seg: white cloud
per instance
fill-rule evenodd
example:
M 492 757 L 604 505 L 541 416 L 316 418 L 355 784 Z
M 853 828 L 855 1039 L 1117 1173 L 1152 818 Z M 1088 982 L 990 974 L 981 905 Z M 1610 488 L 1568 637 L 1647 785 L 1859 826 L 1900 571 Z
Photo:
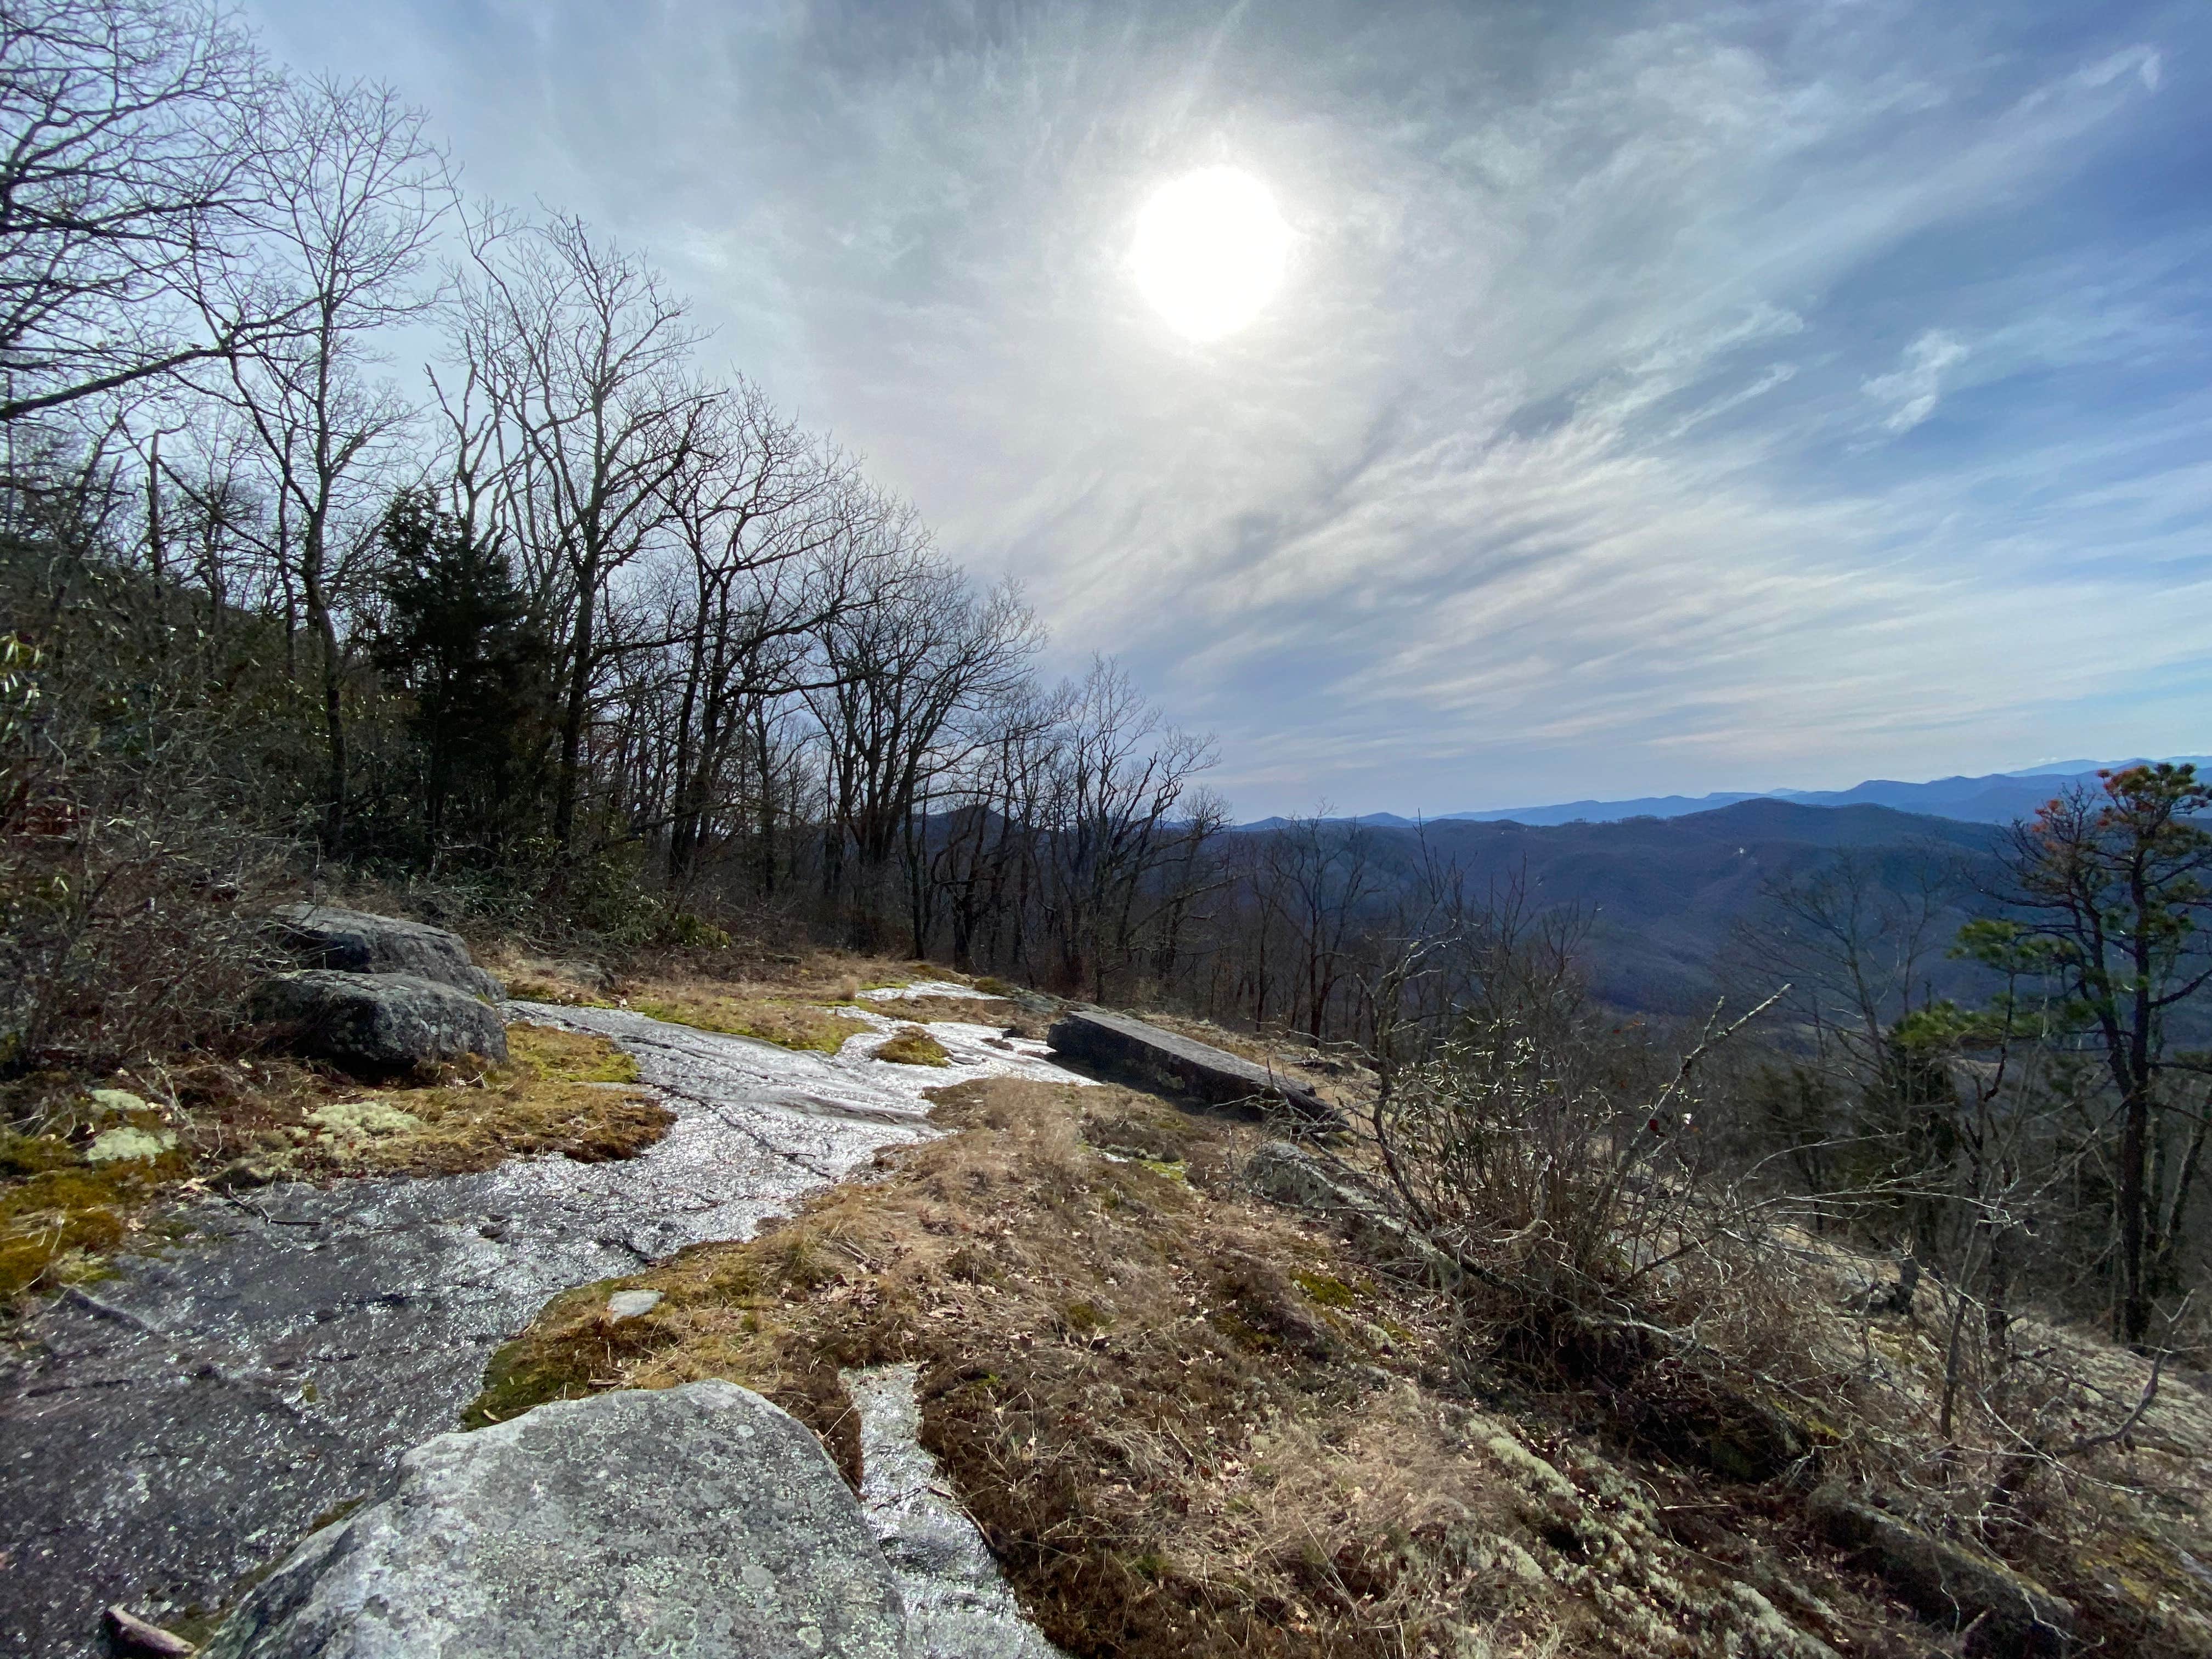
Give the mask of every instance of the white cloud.
M 413 7 L 403 83 L 422 66 L 477 185 L 602 216 L 696 289 L 731 359 L 915 497 L 951 550 L 1022 576 L 1072 660 L 1099 649 L 1130 655 L 1180 720 L 1222 732 L 1230 790 L 1253 812 L 1310 801 L 1450 808 L 1536 798 L 1595 769 L 1632 791 L 1850 781 L 1849 770 L 1971 769 L 1966 743 L 2097 750 L 2048 665 L 2112 653 L 2073 683 L 2149 706 L 2199 670 L 2210 407 L 2147 386 L 2171 365 L 2203 364 L 2204 240 L 2035 242 L 2080 167 L 2143 145 L 2141 189 L 2179 190 L 2140 128 L 2155 88 L 2207 58 L 2129 27 L 2099 47 L 2038 61 L 1999 9 L 1929 14 L 1900 0 L 1849 7 L 1644 8 L 1648 26 L 1609 31 L 1536 8 L 1308 3 L 1242 10 L 1147 4 L 662 4 L 611 26 L 595 5 L 394 5 L 289 13 L 308 32 Z M 1132 215 L 1153 181 L 1218 160 L 1266 177 L 1299 238 L 1283 298 L 1251 331 L 1203 349 L 1171 338 L 1122 270 Z M 2079 400 L 1960 398 L 1960 386 L 2063 374 Z M 1949 396 L 1954 419 L 1941 446 L 1863 441 L 1922 426 Z M 322 60 L 379 71 L 391 23 Z
M 1905 349 L 1901 366 L 1893 373 L 1866 380 L 1862 389 L 1877 402 L 1893 405 L 1881 424 L 1893 434 L 1902 434 L 1925 422 L 1934 414 L 1941 397 L 1942 371 L 1967 358 L 1968 348 L 1950 336 L 1934 329 L 1921 335 Z

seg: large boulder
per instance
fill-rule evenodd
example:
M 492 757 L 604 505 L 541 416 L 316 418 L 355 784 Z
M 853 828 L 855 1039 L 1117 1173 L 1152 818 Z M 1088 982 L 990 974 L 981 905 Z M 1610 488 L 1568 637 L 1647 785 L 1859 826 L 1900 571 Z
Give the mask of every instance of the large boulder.
M 307 967 L 361 974 L 409 974 L 452 987 L 495 1002 L 505 994 L 498 980 L 474 964 L 466 945 L 457 933 L 427 924 L 336 907 L 297 903 L 279 908 L 272 915 L 280 944 Z
M 1189 1096 L 1210 1106 L 1287 1109 L 1291 1115 L 1311 1126 L 1341 1128 L 1341 1115 L 1310 1088 L 1253 1061 L 1136 1018 L 1094 1007 L 1070 1008 L 1048 1030 L 1048 1040 L 1054 1052 L 1113 1077 Z
M 401 1070 L 428 1061 L 480 1055 L 504 1063 L 508 1054 L 503 1024 L 497 1009 L 453 987 L 410 974 L 365 974 L 316 969 L 283 975 L 258 988 L 252 1008 L 257 1018 L 295 1027 L 297 1050 L 349 1066 Z
M 313 1534 L 249 1595 L 206 1649 L 207 1659 L 608 1659 L 677 1655 L 708 1659 L 907 1659 L 903 1609 L 890 1567 L 854 1498 L 813 1433 L 763 1399 L 731 1382 L 702 1382 L 664 1391 L 629 1391 L 542 1406 L 511 1421 L 471 1433 L 443 1435 L 407 1454 L 383 1500 Z

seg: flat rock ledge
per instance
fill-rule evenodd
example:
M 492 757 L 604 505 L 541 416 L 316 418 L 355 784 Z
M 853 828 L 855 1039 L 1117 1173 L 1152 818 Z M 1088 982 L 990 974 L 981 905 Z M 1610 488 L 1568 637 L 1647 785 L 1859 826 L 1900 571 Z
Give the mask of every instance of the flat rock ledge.
M 258 988 L 252 1002 L 256 1018 L 295 1027 L 294 1047 L 303 1054 L 377 1069 L 402 1069 L 427 1060 L 455 1060 L 475 1054 L 503 1063 L 508 1056 L 504 1024 L 497 1009 L 449 985 L 406 973 L 365 974 L 312 969 L 280 976 Z
M 1343 1127 L 1340 1114 L 1311 1089 L 1226 1050 L 1173 1033 L 1139 1019 L 1091 1006 L 1073 1007 L 1050 1028 L 1047 1039 L 1053 1050 L 1103 1073 L 1150 1086 L 1164 1087 L 1215 1107 L 1280 1107 L 1304 1123 L 1330 1129 Z
M 481 1000 L 497 1002 L 505 994 L 497 979 L 473 963 L 468 947 L 457 933 L 427 924 L 336 907 L 298 903 L 281 907 L 272 914 L 272 924 L 279 944 L 305 967 L 359 974 L 405 974 L 447 985 Z
M 1830 1541 L 1850 1552 L 1855 1564 L 1875 1573 L 1923 1617 L 1951 1629 L 1969 1631 L 1966 1652 L 1990 1659 L 2056 1659 L 2071 1650 L 2075 1611 L 2051 1592 L 1992 1558 L 1925 1532 L 1836 1483 L 1820 1488 L 1808 1501 L 1808 1512 Z
M 858 1502 L 812 1432 L 767 1401 L 732 1382 L 704 1381 L 661 1391 L 626 1391 L 542 1406 L 511 1421 L 468 1434 L 443 1434 L 406 1455 L 383 1499 L 312 1535 L 249 1595 L 207 1647 L 207 1659 L 620 1659 L 674 1655 L 706 1659 L 911 1659 L 900 1591 Z

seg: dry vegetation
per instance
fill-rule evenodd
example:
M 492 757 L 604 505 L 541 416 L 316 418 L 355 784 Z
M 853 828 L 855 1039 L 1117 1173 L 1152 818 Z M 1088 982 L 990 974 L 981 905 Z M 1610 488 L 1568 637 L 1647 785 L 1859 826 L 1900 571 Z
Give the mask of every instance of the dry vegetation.
M 1046 1634 L 1076 1655 L 1725 1654 L 1939 1653 L 1948 1647 L 1812 1540 L 1790 1487 L 1728 1484 L 1640 1443 L 1593 1388 L 1534 1390 L 1528 1369 L 1470 1367 L 1456 1304 L 1347 1257 L 1343 1241 L 1297 1213 L 1249 1196 L 1237 1175 L 1258 1133 L 1121 1090 L 992 1081 L 941 1091 L 936 1115 L 951 1136 L 884 1156 L 879 1179 L 834 1189 L 750 1243 L 700 1248 L 621 1283 L 666 1293 L 648 1316 L 610 1323 L 603 1283 L 562 1297 L 496 1360 L 471 1420 L 497 1421 L 546 1398 L 726 1376 L 762 1389 L 814 1425 L 852 1473 L 858 1450 L 839 1368 L 902 1358 L 923 1363 L 924 1433 Z
M 933 966 L 821 950 L 785 962 L 687 964 L 673 956 L 605 986 L 562 970 L 562 964 L 536 960 L 495 964 L 514 999 L 574 1006 L 621 1006 L 665 1021 L 723 1034 L 750 1037 L 793 1049 L 836 1054 L 848 1039 L 873 1028 L 845 1012 L 862 989 L 905 984 L 918 972 L 942 975 Z M 936 999 L 927 1010 L 906 1001 L 868 1006 L 870 1011 L 932 1018 Z M 972 1004 L 963 1014 L 938 1014 L 941 1018 L 974 1018 Z
M 876 1048 L 873 1058 L 889 1063 L 938 1067 L 948 1066 L 951 1060 L 945 1048 L 921 1025 L 908 1024 L 900 1027 L 889 1040 Z
M 586 1162 L 631 1156 L 664 1134 L 672 1115 L 635 1087 L 635 1062 L 609 1042 L 544 1026 L 511 1025 L 507 1064 L 480 1069 L 449 1066 L 408 1086 L 369 1089 L 338 1073 L 277 1057 L 199 1055 L 186 1063 L 118 1074 L 110 1090 L 62 1089 L 16 1117 L 33 1121 L 37 1133 L 0 1135 L 0 1304 L 100 1275 L 107 1255 L 137 1239 L 161 1237 L 161 1204 L 210 1190 L 238 1191 L 278 1179 L 321 1180 L 360 1174 L 448 1174 L 489 1168 L 512 1156 L 556 1153 Z M 139 1138 L 118 1148 L 120 1132 Z M 139 1156 L 103 1157 L 120 1148 Z

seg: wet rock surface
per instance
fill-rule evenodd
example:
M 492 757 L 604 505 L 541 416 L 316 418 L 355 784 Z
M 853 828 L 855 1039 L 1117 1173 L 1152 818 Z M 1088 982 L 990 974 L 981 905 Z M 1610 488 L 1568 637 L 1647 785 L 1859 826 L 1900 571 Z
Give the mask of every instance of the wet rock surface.
M 867 1058 L 879 1035 L 858 1036 L 832 1057 L 665 1024 L 626 1011 L 508 1005 L 507 1015 L 601 1033 L 623 1043 L 678 1117 L 665 1138 L 634 1159 L 586 1165 L 556 1158 L 517 1160 L 481 1174 L 417 1181 L 360 1179 L 319 1189 L 283 1182 L 181 1212 L 185 1237 L 162 1255 L 122 1260 L 114 1277 L 70 1293 L 38 1315 L 0 1365 L 0 1651 L 48 1659 L 95 1654 L 100 1608 L 118 1601 L 162 1623 L 222 1603 L 242 1575 L 264 1566 L 334 1510 L 377 1491 L 404 1449 L 452 1427 L 480 1385 L 488 1357 L 562 1289 L 622 1274 L 701 1241 L 749 1237 L 760 1220 L 865 1162 L 878 1148 L 927 1136 L 925 1090 L 993 1073 L 1073 1079 L 1035 1055 L 982 1046 L 988 1028 L 937 1027 L 956 1060 L 951 1069 L 889 1066 Z
M 300 1053 L 370 1070 L 400 1070 L 423 1062 L 481 1055 L 502 1063 L 508 1057 L 503 1024 L 498 1009 L 448 985 L 406 973 L 370 974 L 313 969 L 282 975 L 258 988 L 252 1002 L 256 1017 L 294 1027 L 293 1045 Z
M 931 1454 L 919 1444 L 921 1414 L 916 1395 L 918 1366 L 908 1362 L 848 1371 L 841 1378 L 859 1416 L 863 1474 L 860 1504 L 897 1581 L 906 1609 L 907 1643 L 912 1659 L 1065 1659 L 1060 1651 L 1027 1623 L 978 1528 L 953 1497 Z
M 763 1398 L 727 1382 L 702 1382 L 664 1391 L 628 1391 L 550 1405 L 473 1434 L 445 1434 L 405 1455 L 386 1497 L 310 1538 L 253 1591 L 209 1645 L 208 1659 L 361 1659 L 401 1654 L 428 1659 L 617 1659 L 678 1653 L 702 1659 L 904 1659 L 908 1651 L 895 1578 L 852 1493 L 813 1433 Z
M 341 908 L 301 903 L 282 907 L 273 915 L 272 928 L 278 943 L 306 967 L 362 974 L 409 974 L 459 989 L 472 996 L 496 1001 L 503 994 L 497 979 L 474 964 L 467 946 L 457 933 L 431 925 Z

